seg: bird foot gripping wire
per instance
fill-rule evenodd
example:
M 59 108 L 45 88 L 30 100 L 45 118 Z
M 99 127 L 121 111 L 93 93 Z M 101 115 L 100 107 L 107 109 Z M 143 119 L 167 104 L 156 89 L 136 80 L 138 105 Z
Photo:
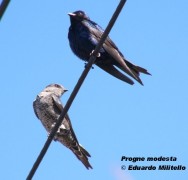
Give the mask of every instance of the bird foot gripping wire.
M 63 124 L 58 128 L 58 129 L 56 133 L 56 135 L 55 135 L 53 140 L 56 141 L 58 140 L 58 136 L 65 135 L 67 135 L 69 131 L 70 130 L 67 130 Z M 52 130 L 53 129 L 56 123 L 53 123 L 51 126 Z M 50 134 L 51 133 L 48 133 L 48 137 Z
M 96 57 L 100 57 L 102 55 L 99 53 L 97 53 Z M 92 53 L 91 51 L 90 56 L 92 56 L 94 52 L 94 50 L 92 50 Z M 85 64 L 85 69 L 87 66 L 87 61 Z M 92 69 L 94 69 L 93 65 L 91 68 Z
M 96 57 L 100 57 L 102 55 L 98 52 L 96 56 Z M 91 51 L 90 56 L 92 56 L 94 52 L 94 50 L 92 50 L 92 53 Z

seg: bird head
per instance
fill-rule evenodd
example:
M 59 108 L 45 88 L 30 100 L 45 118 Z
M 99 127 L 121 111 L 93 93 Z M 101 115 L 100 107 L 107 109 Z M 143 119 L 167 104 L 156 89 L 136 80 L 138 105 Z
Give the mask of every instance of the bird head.
M 51 84 L 47 86 L 46 87 L 44 90 L 44 92 L 47 92 L 56 94 L 58 96 L 64 95 L 62 94 L 67 91 L 69 91 L 62 86 L 63 85 L 57 84 Z
M 85 13 L 84 11 L 78 10 L 80 11 L 76 11 L 72 13 L 68 13 L 69 17 L 70 15 L 71 22 L 77 20 L 75 21 L 89 20 L 89 18 Z

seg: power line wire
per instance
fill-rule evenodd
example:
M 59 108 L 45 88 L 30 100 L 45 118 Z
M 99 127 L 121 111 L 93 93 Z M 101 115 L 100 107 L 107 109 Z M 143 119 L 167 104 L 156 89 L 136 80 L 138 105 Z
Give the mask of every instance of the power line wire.
M 3 0 L 0 6 L 0 20 L 1 20 L 4 13 L 10 1 L 11 0 Z
M 53 139 L 57 131 L 63 120 L 71 105 L 86 77 L 88 73 L 96 59 L 96 57 L 105 40 L 113 26 L 125 3 L 127 1 L 125 0 L 121 0 L 114 13 L 111 19 L 102 36 L 98 44 L 90 57 L 88 62 L 85 67 L 85 68 L 80 77 L 76 85 L 67 102 L 60 116 L 57 121 L 57 122 L 49 135 L 47 140 L 44 145 L 41 151 L 32 168 L 27 177 L 27 180 L 31 180 L 39 166 Z

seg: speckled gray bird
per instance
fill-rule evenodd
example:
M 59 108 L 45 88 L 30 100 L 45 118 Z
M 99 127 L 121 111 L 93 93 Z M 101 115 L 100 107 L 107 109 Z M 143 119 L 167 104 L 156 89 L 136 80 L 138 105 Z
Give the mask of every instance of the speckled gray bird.
M 37 95 L 36 99 L 33 103 L 33 105 L 34 111 L 39 120 L 40 120 L 47 131 L 49 133 L 50 133 L 55 124 L 63 109 L 63 106 L 61 102 L 60 97 L 67 91 L 62 85 L 56 84 L 49 84 L 43 91 Z M 92 168 L 88 160 L 88 157 L 91 157 L 89 153 L 80 145 L 75 134 L 69 117 L 67 113 L 55 136 L 54 140 L 56 140 L 60 142 L 72 151 L 76 156 L 84 165 L 87 169 Z
M 83 11 L 79 10 L 68 14 L 70 17 L 71 27 L 70 25 L 69 30 L 68 37 L 70 46 L 75 55 L 77 56 L 81 59 L 85 61 L 88 61 L 91 54 L 97 45 L 104 31 L 97 23 L 91 20 L 90 19 Z M 107 37 L 102 47 L 99 51 L 98 57 L 97 58 L 95 62 L 96 65 L 105 71 L 117 78 L 123 81 L 132 85 L 134 82 L 128 77 L 120 71 L 117 69 L 119 69 L 126 73 L 137 81 L 141 84 L 143 85 L 143 84 L 139 76 L 141 72 L 142 73 L 150 75 L 150 73 L 145 69 L 139 66 L 137 66 L 133 64 L 127 60 L 125 58 L 113 41 L 108 37 Z

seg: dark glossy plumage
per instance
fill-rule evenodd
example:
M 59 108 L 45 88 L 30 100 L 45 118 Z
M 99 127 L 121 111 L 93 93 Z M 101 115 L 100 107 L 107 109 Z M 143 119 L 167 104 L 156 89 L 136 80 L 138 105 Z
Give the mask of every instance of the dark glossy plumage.
M 60 100 L 60 98 L 63 94 L 66 91 L 64 87 L 58 84 L 51 84 L 46 87 L 37 97 L 33 104 L 34 111 L 36 115 L 41 121 L 43 125 L 49 134 L 51 130 L 55 124 L 63 109 L 63 106 Z M 65 146 L 71 150 L 76 156 L 84 165 L 87 169 L 92 168 L 87 158 L 91 156 L 90 155 L 79 143 L 74 132 L 74 131 L 69 117 L 67 113 L 64 119 L 57 132 L 54 140 L 56 140 L 60 142 Z
M 87 61 L 89 60 L 90 55 L 95 48 L 99 41 L 103 32 L 104 32 L 102 28 L 96 23 L 90 20 L 88 16 L 82 11 L 76 11 L 72 13 L 69 13 L 71 24 L 68 35 L 69 41 L 70 46 L 75 55 L 76 55 L 81 59 Z M 134 82 L 128 77 L 116 68 L 122 69 L 121 70 L 129 75 L 139 82 L 139 83 L 143 85 L 142 81 L 139 77 L 140 73 L 142 73 L 150 75 L 150 73 L 145 69 L 141 67 L 135 65 L 126 60 L 123 55 L 118 49 L 117 47 L 109 37 L 108 36 L 104 43 L 102 48 L 100 50 L 100 57 L 97 57 L 95 64 L 102 69 L 107 72 L 119 79 L 132 85 Z

